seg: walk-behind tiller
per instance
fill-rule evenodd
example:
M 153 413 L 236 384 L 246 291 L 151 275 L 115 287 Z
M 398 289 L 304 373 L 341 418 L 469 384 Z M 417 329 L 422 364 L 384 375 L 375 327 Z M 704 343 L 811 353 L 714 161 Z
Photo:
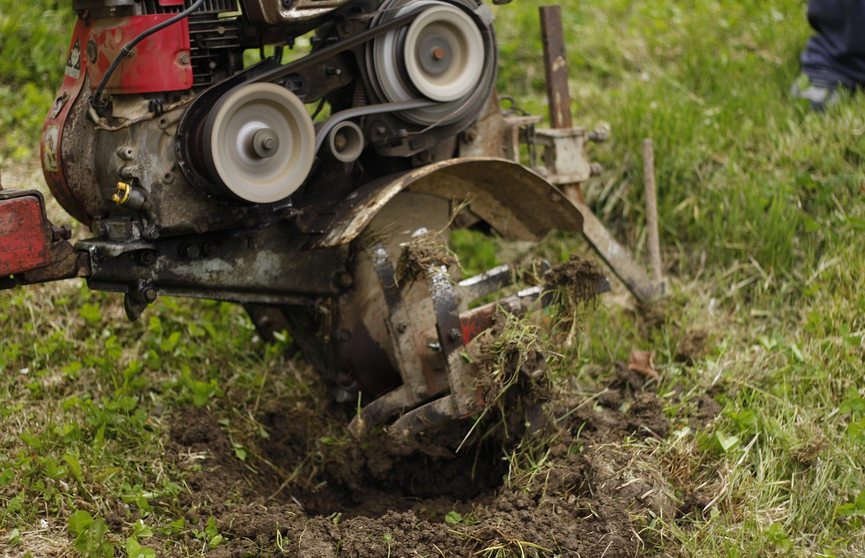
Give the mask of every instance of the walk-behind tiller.
M 127 316 L 134 321 L 160 295 L 199 297 L 241 303 L 264 334 L 285 330 L 333 387 L 338 399 L 364 402 L 354 427 L 393 421 L 396 434 L 416 434 L 432 424 L 471 416 L 487 404 L 476 388 L 478 370 L 463 353 L 479 332 L 489 327 L 497 307 L 521 312 L 543 303 L 543 286 L 511 291 L 484 305 L 472 304 L 515 283 L 512 265 L 460 280 L 446 253 L 452 230 L 470 228 L 506 239 L 539 240 L 554 229 L 582 232 L 583 215 L 554 184 L 580 183 L 594 171 L 584 156 L 584 142 L 600 136 L 580 128 L 534 130 L 540 119 L 502 110 L 495 88 L 497 60 L 492 8 L 478 0 L 71 0 L 77 16 L 60 91 L 46 118 L 41 140 L 41 159 L 48 187 L 63 209 L 91 230 L 91 237 L 71 244 L 69 229 L 49 223 L 42 194 L 32 190 L 0 190 L 0 288 L 81 277 L 94 289 L 123 293 Z M 436 237 L 441 253 L 420 261 L 412 278 L 400 272 L 409 244 Z M 545 167 L 520 164 L 521 154 L 544 155 Z M 250 51 L 261 54 L 259 62 L 249 63 Z

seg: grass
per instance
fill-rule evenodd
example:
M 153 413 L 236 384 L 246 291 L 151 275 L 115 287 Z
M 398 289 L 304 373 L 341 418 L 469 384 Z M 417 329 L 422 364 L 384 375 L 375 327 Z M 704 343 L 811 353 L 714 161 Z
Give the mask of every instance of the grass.
M 660 457 L 665 476 L 679 489 L 708 495 L 687 516 L 656 518 L 643 532 L 647 554 L 691 556 L 861 556 L 865 551 L 865 389 L 862 378 L 865 330 L 863 168 L 865 129 L 862 98 L 850 98 L 821 117 L 788 99 L 785 92 L 797 73 L 797 55 L 809 33 L 801 0 L 771 0 L 759 3 L 725 0 L 644 2 L 585 0 L 564 7 L 574 113 L 581 125 L 610 125 L 611 140 L 590 148 L 607 171 L 584 188 L 593 207 L 640 257 L 645 250 L 640 143 L 645 136 L 654 140 L 663 244 L 673 295 L 652 310 L 662 318 L 652 320 L 615 295 L 584 317 L 581 340 L 563 349 L 554 372 L 559 379 L 587 377 L 594 370 L 609 371 L 633 349 L 652 350 L 661 376 L 659 390 L 673 427 L 667 438 L 634 443 Z M 266 350 L 239 309 L 222 304 L 163 299 L 140 323 L 126 324 L 118 299 L 70 283 L 5 292 L 0 297 L 0 550 L 38 556 L 57 546 L 100 557 L 116 550 L 145 555 L 153 531 L 167 537 L 158 552 L 197 554 L 219 546 L 221 535 L 214 525 L 188 525 L 178 502 L 183 477 L 162 459 L 166 410 L 189 405 L 219 412 L 242 460 L 262 438 L 253 416 L 262 400 L 278 400 L 308 389 L 306 377 L 274 347 Z M 29 161 L 62 69 L 67 17 L 50 2 L 21 4 L 0 0 L 0 104 L 13 109 L 0 111 L 0 161 Z M 525 1 L 495 8 L 502 43 L 500 89 L 536 115 L 545 113 L 536 8 Z M 703 428 L 692 428 L 687 420 L 707 394 L 721 405 L 720 416 Z M 543 466 L 543 455 L 511 455 L 517 475 L 534 476 Z M 705 349 L 684 362 L 678 352 L 694 331 L 706 334 Z M 487 555 L 520 555 L 524 542 L 515 540 L 510 548 L 484 547 Z
M 31 155 L 38 146 L 38 138 L 44 118 L 62 79 L 68 45 L 67 38 L 71 33 L 70 23 L 74 21 L 70 1 L 38 0 L 26 3 L 19 3 L 12 0 L 0 0 L 0 87 L 0 106 L 5 107 L 0 113 L 0 128 L 3 132 L 0 142 L 0 163 L 5 159 L 22 159 Z

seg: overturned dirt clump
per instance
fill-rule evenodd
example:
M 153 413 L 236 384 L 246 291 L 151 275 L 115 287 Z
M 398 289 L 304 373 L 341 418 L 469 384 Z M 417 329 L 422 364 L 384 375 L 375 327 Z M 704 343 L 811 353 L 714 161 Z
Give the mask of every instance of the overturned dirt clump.
M 361 440 L 350 437 L 347 426 L 356 410 L 337 407 L 322 392 L 295 399 L 263 402 L 250 417 L 252 428 L 229 427 L 230 420 L 202 410 L 179 410 L 173 416 L 167 448 L 191 489 L 184 502 L 191 533 L 217 529 L 221 539 L 209 556 L 296 556 L 307 557 L 458 556 L 600 556 L 615 558 L 638 556 L 651 542 L 650 522 L 687 513 L 689 498 L 678 499 L 652 442 L 667 435 L 671 427 L 661 399 L 651 390 L 658 382 L 620 363 L 596 376 L 552 383 L 545 369 L 549 353 L 535 325 L 502 313 L 495 326 L 476 339 L 465 356 L 481 370 L 477 393 L 486 403 L 486 410 L 470 420 L 452 423 L 399 443 L 386 429 L 375 429 Z M 573 259 L 569 269 L 592 269 Z
M 545 273 L 544 278 L 549 286 L 560 289 L 565 296 L 566 300 L 572 300 L 576 302 L 587 302 L 593 300 L 602 292 L 610 288 L 602 269 L 594 262 L 578 255 L 572 254 L 567 262 L 557 265 Z
M 402 251 L 396 265 L 394 274 L 397 284 L 410 283 L 424 275 L 429 267 L 451 267 L 457 262 L 457 258 L 449 249 L 446 241 L 440 233 L 423 230 L 422 232 L 416 232 L 409 241 L 402 245 Z
M 265 411 L 258 421 L 269 433 L 252 452 L 256 457 L 241 462 L 229 434 L 212 413 L 183 409 L 174 415 L 167 447 L 186 474 L 191 493 L 186 504 L 188 525 L 202 530 L 210 520 L 224 539 L 208 556 L 262 556 L 291 555 L 304 557 L 459 556 L 582 556 L 631 557 L 640 553 L 645 536 L 639 533 L 652 517 L 672 517 L 679 504 L 646 445 L 624 446 L 622 442 L 664 436 L 669 426 L 658 397 L 649 392 L 632 393 L 614 379 L 592 406 L 559 392 L 544 405 L 545 427 L 523 429 L 519 436 L 503 440 L 500 431 L 454 452 L 417 451 L 424 441 L 395 446 L 385 431 L 357 441 L 344 434 L 347 415 L 340 409 L 309 403 Z

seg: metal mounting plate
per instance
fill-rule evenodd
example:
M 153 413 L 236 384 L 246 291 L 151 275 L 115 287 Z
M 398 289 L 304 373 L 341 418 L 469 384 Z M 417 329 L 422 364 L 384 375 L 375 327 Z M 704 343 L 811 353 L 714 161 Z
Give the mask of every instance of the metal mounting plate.
M 6 276 L 21 273 L 46 266 L 50 260 L 51 227 L 45 215 L 43 198 L 37 191 L 1 191 L 0 196 L 0 275 Z

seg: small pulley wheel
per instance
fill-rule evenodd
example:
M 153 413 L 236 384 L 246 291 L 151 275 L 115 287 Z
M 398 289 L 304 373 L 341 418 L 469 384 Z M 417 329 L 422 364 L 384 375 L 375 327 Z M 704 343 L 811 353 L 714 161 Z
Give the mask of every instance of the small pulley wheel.
M 257 83 L 243 86 L 227 94 L 207 118 L 204 131 L 204 149 L 205 161 L 212 176 L 232 196 L 251 203 L 271 203 L 287 198 L 301 186 L 308 176 L 314 161 L 315 134 L 312 120 L 300 99 L 286 88 L 270 83 Z
M 445 102 L 457 100 L 472 92 L 479 82 L 483 71 L 485 54 L 483 38 L 476 24 L 465 12 L 451 5 L 443 4 L 433 6 L 422 12 L 410 25 L 404 40 L 404 59 L 407 73 L 412 84 L 425 96 L 436 101 Z

